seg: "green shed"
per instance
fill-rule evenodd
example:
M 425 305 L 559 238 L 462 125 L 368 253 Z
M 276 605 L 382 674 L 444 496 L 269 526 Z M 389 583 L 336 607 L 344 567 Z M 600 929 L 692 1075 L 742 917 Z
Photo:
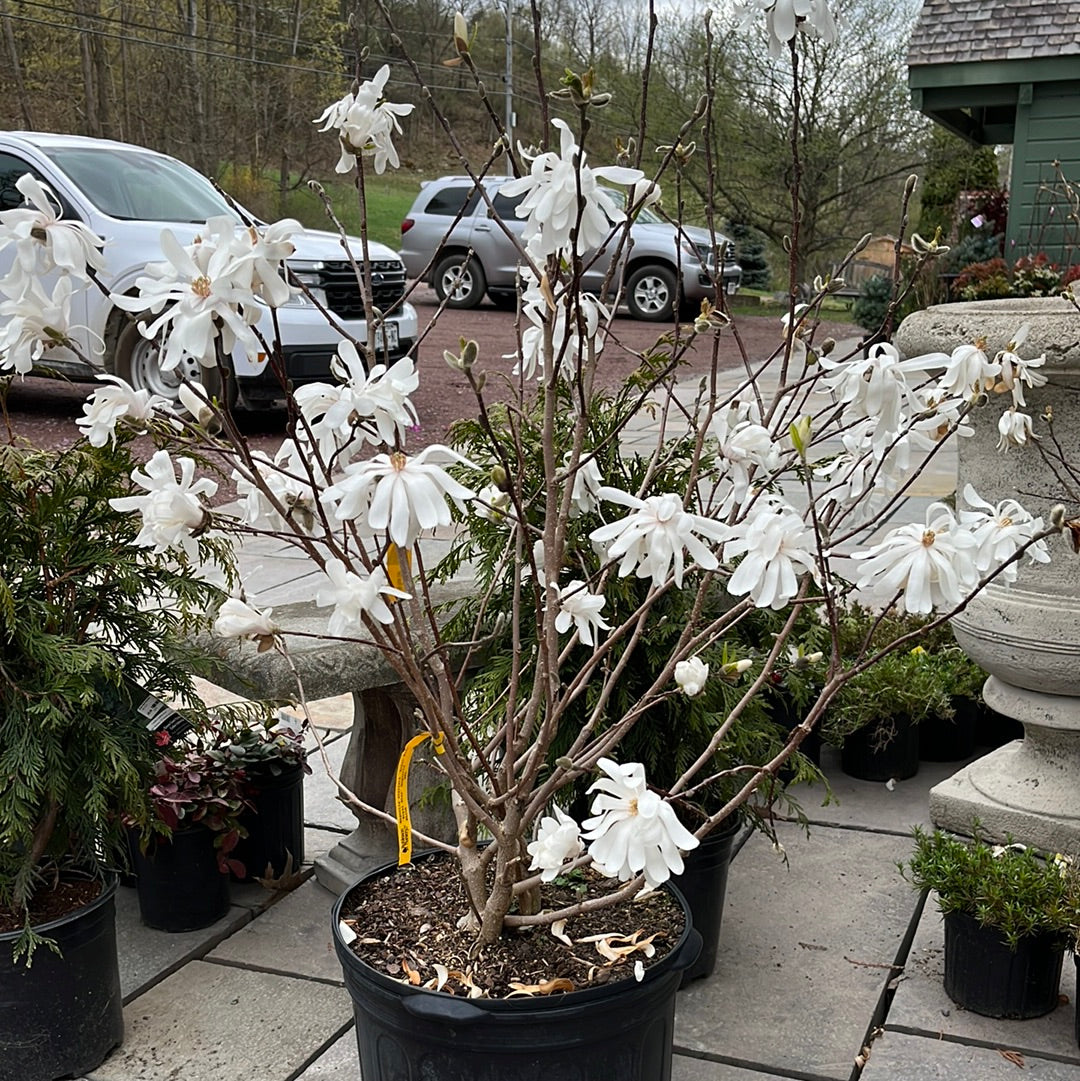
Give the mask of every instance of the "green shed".
M 1080 189 L 1080 7 L 1072 0 L 925 0 L 909 44 L 908 67 L 913 106 L 975 145 L 1013 144 L 1006 251 L 1021 255 L 1043 250 L 1056 262 L 1073 262 L 1080 259 L 1080 222 L 1068 218 L 1066 205 L 1053 194 L 1059 164 L 1065 178 Z

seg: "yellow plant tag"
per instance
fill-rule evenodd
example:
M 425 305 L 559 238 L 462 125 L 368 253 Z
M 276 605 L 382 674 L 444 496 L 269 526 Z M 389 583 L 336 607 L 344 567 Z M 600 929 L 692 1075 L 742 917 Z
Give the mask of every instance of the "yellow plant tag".
M 408 777 L 413 753 L 426 739 L 433 738 L 436 754 L 443 754 L 443 734 L 439 733 L 433 737 L 427 731 L 410 739 L 403 750 L 396 769 L 395 786 L 395 813 L 397 822 L 399 854 L 399 866 L 411 863 L 412 838 L 411 815 L 408 796 Z
M 385 562 L 385 567 L 390 586 L 405 591 L 405 575 L 402 568 L 402 550 L 395 544 L 391 542 L 388 547 Z M 404 550 L 405 566 L 408 570 L 411 578 L 412 559 L 410 550 Z M 390 596 L 388 600 L 392 603 L 397 599 Z

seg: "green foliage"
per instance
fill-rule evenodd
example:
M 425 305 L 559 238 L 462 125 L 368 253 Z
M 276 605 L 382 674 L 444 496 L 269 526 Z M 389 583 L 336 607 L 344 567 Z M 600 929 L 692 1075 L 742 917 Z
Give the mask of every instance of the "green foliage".
M 883 327 L 893 295 L 893 282 L 891 276 L 880 274 L 871 277 L 865 282 L 853 306 L 852 315 L 855 322 L 868 332 L 875 333 Z M 898 326 L 902 320 L 919 306 L 919 300 L 913 292 L 909 292 L 901 302 L 893 316 L 892 327 Z
M 998 182 L 998 167 L 994 147 L 975 147 L 936 124 L 929 129 L 928 161 L 918 190 L 920 209 L 918 231 L 925 236 L 931 236 L 935 229 L 940 227 L 945 238 L 955 235 L 959 199 L 962 193 L 995 188 Z
M 998 929 L 1014 950 L 1020 939 L 1047 932 L 1075 938 L 1080 921 L 1080 894 L 1074 869 L 1064 857 L 1048 861 L 1034 851 L 1019 845 L 993 846 L 977 838 L 969 843 L 938 830 L 929 835 L 919 827 L 914 830 L 915 848 L 908 863 L 899 865 L 902 874 L 917 888 L 935 890 L 941 912 L 965 912 L 984 926 Z
M 110 508 L 109 499 L 131 494 L 133 460 L 124 445 L 94 448 L 83 441 L 60 453 L 6 444 L 0 451 L 0 691 L 0 904 L 26 914 L 35 890 L 60 867 L 74 864 L 96 872 L 119 863 L 124 851 L 122 821 L 147 822 L 149 781 L 156 756 L 144 719 L 134 711 L 131 681 L 163 699 L 194 698 L 190 669 L 196 659 L 181 641 L 201 623 L 200 613 L 222 596 L 181 559 L 177 563 L 133 544 L 139 527 L 133 516 Z
M 951 719 L 954 715 L 954 698 L 969 698 L 979 702 L 986 673 L 971 661 L 956 644 L 947 623 L 926 631 L 930 618 L 890 613 L 884 616 L 854 604 L 840 615 L 838 643 L 843 664 L 850 668 L 874 652 L 875 643 L 886 643 L 913 632 L 920 635 L 910 645 L 890 654 L 846 682 L 830 705 L 822 734 L 831 742 L 840 743 L 845 736 L 875 722 L 889 730 L 889 721 L 907 716 L 916 722 L 931 718 Z
M 771 282 L 771 276 L 765 252 L 766 246 L 763 236 L 756 230 L 742 222 L 732 222 L 725 228 L 734 243 L 734 258 L 742 268 L 741 286 L 752 289 L 769 289 Z

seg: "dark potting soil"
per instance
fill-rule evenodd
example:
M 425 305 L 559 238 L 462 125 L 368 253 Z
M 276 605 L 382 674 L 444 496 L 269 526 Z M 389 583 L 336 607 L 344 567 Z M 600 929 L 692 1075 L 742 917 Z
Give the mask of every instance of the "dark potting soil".
M 342 907 L 342 919 L 358 936 L 350 948 L 372 968 L 413 985 L 466 997 L 475 986 L 484 997 L 501 998 L 516 994 L 541 995 L 581 989 L 620 979 L 634 979 L 637 960 L 647 969 L 669 953 L 683 933 L 684 919 L 680 905 L 663 889 L 607 908 L 572 916 L 559 931 L 572 941 L 570 946 L 553 935 L 551 925 L 506 930 L 496 944 L 476 949 L 475 930 L 457 927 L 457 919 L 469 910 L 455 858 L 423 858 L 410 866 L 355 887 Z M 586 870 L 543 886 L 543 908 L 549 912 L 618 890 L 623 884 Z M 601 943 L 592 936 L 619 936 Z M 646 956 L 649 943 L 655 950 L 653 957 Z
M 88 905 L 101 894 L 101 882 L 93 880 L 62 880 L 55 884 L 50 884 L 38 890 L 28 908 L 31 925 L 39 926 L 57 919 Z M 0 934 L 21 931 L 25 925 L 24 912 L 0 904 Z

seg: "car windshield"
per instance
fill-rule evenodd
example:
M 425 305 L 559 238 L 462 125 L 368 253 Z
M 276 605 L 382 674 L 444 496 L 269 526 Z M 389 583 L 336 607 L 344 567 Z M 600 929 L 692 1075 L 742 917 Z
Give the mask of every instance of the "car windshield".
M 173 222 L 203 222 L 216 215 L 237 215 L 208 180 L 192 169 L 174 160 L 153 154 L 113 147 L 57 147 L 45 151 L 100 211 L 116 219 Z

